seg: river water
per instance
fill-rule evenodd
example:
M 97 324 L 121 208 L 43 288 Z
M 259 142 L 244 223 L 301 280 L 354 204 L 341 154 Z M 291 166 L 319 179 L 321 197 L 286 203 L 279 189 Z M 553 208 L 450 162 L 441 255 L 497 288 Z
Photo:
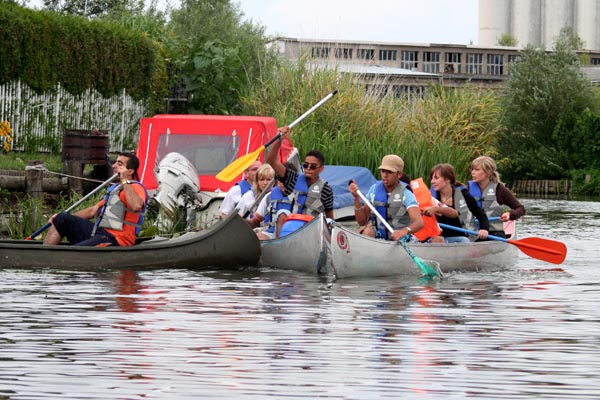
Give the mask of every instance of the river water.
M 454 273 L 441 280 L 394 278 L 340 280 L 332 282 L 315 276 L 273 270 L 219 271 L 158 270 L 134 272 L 129 270 L 95 273 L 0 270 L 0 399 L 224 399 L 398 399 L 600 399 L 600 269 L 597 261 L 600 242 L 600 203 L 559 200 L 523 200 L 529 212 L 520 225 L 520 237 L 539 236 L 562 241 L 569 247 L 566 261 L 560 267 L 521 255 L 517 268 L 495 273 Z

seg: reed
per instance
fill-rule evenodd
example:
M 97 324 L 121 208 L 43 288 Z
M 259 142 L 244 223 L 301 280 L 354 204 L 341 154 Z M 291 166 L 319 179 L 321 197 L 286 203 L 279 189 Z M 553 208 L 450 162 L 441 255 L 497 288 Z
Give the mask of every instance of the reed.
M 302 154 L 314 148 L 324 152 L 328 164 L 353 165 L 366 167 L 375 173 L 383 155 L 393 153 L 400 155 L 405 160 L 405 170 L 411 177 L 428 176 L 430 170 L 435 164 L 448 162 L 454 165 L 462 181 L 469 177 L 469 161 L 482 154 L 496 156 L 496 137 L 501 128 L 499 122 L 500 107 L 495 93 L 477 88 L 447 89 L 440 86 L 432 86 L 424 97 L 410 100 L 396 97 L 389 93 L 381 97 L 386 82 L 373 86 L 367 91 L 356 82 L 361 80 L 333 69 L 321 68 L 304 59 L 297 63 L 284 65 L 272 75 L 266 77 L 242 98 L 244 115 L 269 115 L 275 117 L 281 126 L 292 121 L 328 93 L 337 88 L 338 94 L 320 109 L 294 128 L 291 138 Z

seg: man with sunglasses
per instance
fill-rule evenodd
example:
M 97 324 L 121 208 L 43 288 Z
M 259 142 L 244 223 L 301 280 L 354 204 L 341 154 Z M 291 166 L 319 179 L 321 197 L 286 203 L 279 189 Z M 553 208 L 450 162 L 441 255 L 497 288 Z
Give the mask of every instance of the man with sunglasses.
M 254 182 L 257 171 L 262 164 L 258 159 L 249 168 L 244 171 L 245 178 L 234 185 L 226 194 L 220 207 L 221 219 L 232 213 L 237 206 L 242 196 L 251 189 Z
M 300 173 L 290 168 L 287 168 L 278 158 L 279 149 L 282 142 L 289 133 L 290 128 L 286 126 L 278 130 L 282 135 L 279 141 L 275 141 L 268 150 L 267 161 L 274 169 L 279 180 L 284 183 L 286 194 L 291 192 L 292 204 L 291 214 L 302 214 L 311 215 L 315 217 L 323 212 L 328 219 L 333 219 L 333 205 L 334 203 L 333 190 L 329 184 L 321 179 L 319 175 L 323 171 L 325 162 L 325 157 L 320 151 L 314 150 L 309 151 L 305 156 L 303 166 L 304 172 Z M 278 219 L 278 225 L 284 221 Z

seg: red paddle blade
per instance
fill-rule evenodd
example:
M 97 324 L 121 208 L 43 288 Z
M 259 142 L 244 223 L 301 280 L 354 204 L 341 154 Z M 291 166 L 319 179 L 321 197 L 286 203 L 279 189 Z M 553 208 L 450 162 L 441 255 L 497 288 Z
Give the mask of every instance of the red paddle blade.
M 515 240 L 508 240 L 507 242 L 516 246 L 524 253 L 531 257 L 556 264 L 560 264 L 565 260 L 567 252 L 567 248 L 564 243 L 548 239 L 532 237 L 533 238 L 526 238 Z

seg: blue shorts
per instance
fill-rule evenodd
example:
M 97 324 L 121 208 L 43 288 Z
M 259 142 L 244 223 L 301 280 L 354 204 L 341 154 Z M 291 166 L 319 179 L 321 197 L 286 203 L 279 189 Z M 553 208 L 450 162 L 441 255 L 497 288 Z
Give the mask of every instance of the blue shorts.
M 94 225 L 94 223 L 88 220 L 63 212 L 55 216 L 52 223 L 61 237 L 66 237 L 69 243 L 79 246 L 95 246 L 101 244 L 105 245 L 108 244 L 116 246 L 120 246 L 114 237 L 114 236 L 102 228 L 98 228 L 95 235 L 92 236 Z

